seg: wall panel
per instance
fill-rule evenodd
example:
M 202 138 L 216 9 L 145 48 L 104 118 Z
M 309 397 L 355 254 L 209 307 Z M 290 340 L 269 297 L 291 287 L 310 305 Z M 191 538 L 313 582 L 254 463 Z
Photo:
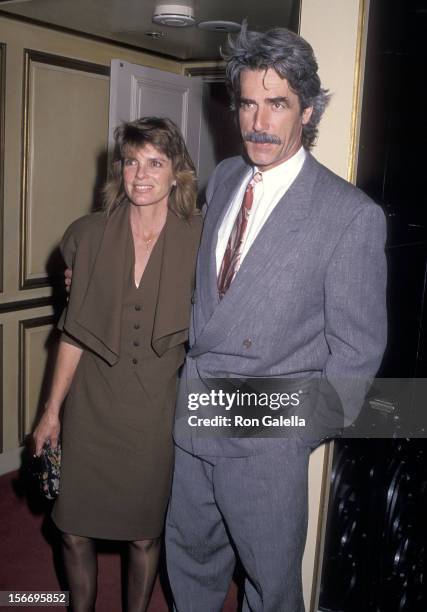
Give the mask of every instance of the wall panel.
M 1 377 L 3 381 L 3 406 L 2 413 L 3 445 L 0 454 L 0 474 L 15 469 L 19 466 L 19 450 L 25 434 L 29 432 L 41 398 L 45 365 L 53 350 L 52 339 L 50 335 L 53 330 L 57 314 L 49 304 L 48 306 L 6 312 L 0 312 L 1 345 L 3 354 L 1 366 Z
M 94 201 L 94 189 L 106 176 L 97 176 L 98 167 L 105 166 L 107 144 L 108 106 L 109 89 L 108 68 L 103 66 L 25 49 L 23 120 L 23 142 L 21 236 L 21 289 L 49 285 L 47 263 L 54 254 L 58 241 L 65 227 L 74 219 L 90 211 Z
M 4 246 L 3 233 L 4 203 L 4 138 L 5 116 L 5 82 L 6 76 L 5 72 L 6 66 L 6 45 L 0 42 L 0 292 L 3 292 L 3 275 L 4 255 L 3 244 Z
M 0 324 L 0 454 L 3 450 L 3 389 L 4 391 L 3 384 L 3 325 Z

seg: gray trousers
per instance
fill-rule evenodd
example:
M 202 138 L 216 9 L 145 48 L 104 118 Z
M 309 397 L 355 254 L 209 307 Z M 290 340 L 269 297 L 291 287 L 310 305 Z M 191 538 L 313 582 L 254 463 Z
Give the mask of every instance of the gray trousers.
M 246 572 L 243 610 L 254 612 L 303 612 L 301 565 L 306 536 L 308 511 L 307 492 L 309 448 L 299 440 L 286 439 L 281 446 L 273 448 L 263 454 L 239 458 L 196 457 L 177 447 L 172 493 L 166 523 L 166 552 L 168 572 L 177 612 L 221 612 L 233 574 L 236 550 Z

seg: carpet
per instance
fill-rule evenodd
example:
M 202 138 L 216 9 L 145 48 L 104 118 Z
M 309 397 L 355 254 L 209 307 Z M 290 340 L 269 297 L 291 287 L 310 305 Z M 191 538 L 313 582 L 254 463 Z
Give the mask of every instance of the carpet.
M 38 487 L 29 474 L 23 471 L 15 472 L 0 477 L 0 591 L 60 591 L 66 588 L 61 559 L 58 531 L 50 519 L 50 506 L 39 494 Z M 99 542 L 99 559 L 97 612 L 121 612 L 121 567 L 120 544 Z M 170 592 L 163 560 L 160 566 L 159 573 L 149 607 L 149 612 L 169 612 L 171 608 Z M 222 612 L 237 612 L 237 588 L 233 582 Z M 22 609 L 41 612 L 44 610 L 65 609 L 65 606 L 51 607 L 29 606 Z

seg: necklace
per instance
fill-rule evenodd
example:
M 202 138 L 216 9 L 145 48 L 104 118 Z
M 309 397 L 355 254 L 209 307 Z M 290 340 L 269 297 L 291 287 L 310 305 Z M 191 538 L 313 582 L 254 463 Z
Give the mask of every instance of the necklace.
M 137 232 L 135 236 L 136 240 L 140 239 L 139 240 L 141 245 L 144 245 L 142 250 L 144 258 L 148 259 L 150 255 L 152 249 L 156 243 L 157 239 L 161 232 L 161 228 L 160 230 L 155 232 L 151 234 L 149 238 L 144 237 L 144 235 Z
M 145 253 L 146 257 L 149 253 L 154 239 L 159 234 L 156 234 L 156 235 L 148 239 L 142 238 L 145 244 L 146 250 L 145 248 Z
M 150 253 L 156 242 L 164 226 L 166 219 L 163 219 L 159 228 L 159 223 L 153 227 L 145 231 L 144 230 L 140 223 L 131 215 L 131 225 L 135 246 L 136 247 L 139 242 L 140 255 L 146 260 L 150 257 Z

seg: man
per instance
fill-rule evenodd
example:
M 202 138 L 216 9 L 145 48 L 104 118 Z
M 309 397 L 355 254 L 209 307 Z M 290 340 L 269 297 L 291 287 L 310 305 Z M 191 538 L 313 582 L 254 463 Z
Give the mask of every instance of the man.
M 166 528 L 167 565 L 177 612 L 221 612 L 238 554 L 246 573 L 243 609 L 255 612 L 303 612 L 301 565 L 307 526 L 307 470 L 310 449 L 325 436 L 321 429 L 309 440 L 299 435 L 280 438 L 199 436 L 185 427 L 190 392 L 209 387 L 209 379 L 299 378 L 331 381 L 338 390 L 347 423 L 356 416 L 364 396 L 359 382 L 373 377 L 379 367 L 386 340 L 385 294 L 385 222 L 381 210 L 361 192 L 319 164 L 310 154 L 328 97 L 317 76 L 317 64 L 310 45 L 296 34 L 280 28 L 264 33 L 250 32 L 244 26 L 225 53 L 228 77 L 245 148 L 245 158 L 227 159 L 216 168 L 208 185 L 205 221 L 198 259 L 189 351 L 182 375 L 177 408 L 175 472 Z M 328 405 L 319 401 L 319 423 L 328 421 Z

